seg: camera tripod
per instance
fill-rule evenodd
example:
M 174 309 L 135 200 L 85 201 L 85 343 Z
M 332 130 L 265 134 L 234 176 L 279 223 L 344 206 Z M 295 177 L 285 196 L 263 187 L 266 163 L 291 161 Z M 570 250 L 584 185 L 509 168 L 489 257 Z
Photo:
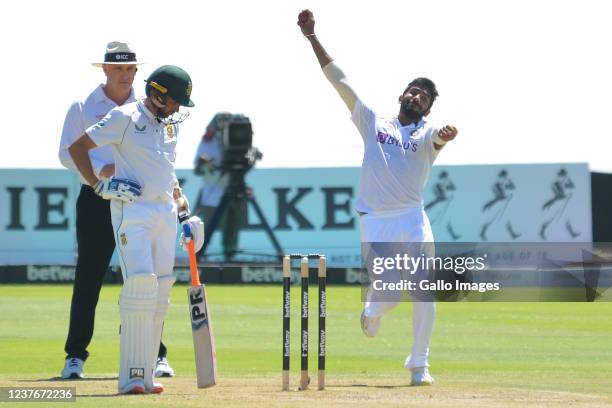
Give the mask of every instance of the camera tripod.
M 206 225 L 204 243 L 200 254 L 204 254 L 220 222 L 224 215 L 226 216 L 226 223 L 231 222 L 236 222 L 226 234 L 235 234 L 237 242 L 242 222 L 242 216 L 247 208 L 246 206 L 250 203 L 255 211 L 261 222 L 261 224 L 276 252 L 276 256 L 281 259 L 284 252 L 269 224 L 264 214 L 251 191 L 246 184 L 245 177 L 247 170 L 236 165 L 237 168 L 231 168 L 225 172 L 229 174 L 229 183 L 225 190 L 220 202 L 210 220 Z M 226 260 L 231 260 L 239 251 L 235 248 L 227 248 L 224 241 L 224 253 Z

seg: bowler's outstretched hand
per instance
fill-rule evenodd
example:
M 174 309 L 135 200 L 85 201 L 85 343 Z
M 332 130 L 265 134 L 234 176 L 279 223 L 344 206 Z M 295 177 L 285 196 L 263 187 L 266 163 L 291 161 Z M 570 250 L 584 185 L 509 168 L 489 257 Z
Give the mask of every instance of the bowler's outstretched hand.
M 454 140 L 458 133 L 458 131 L 456 127 L 448 125 L 445 126 L 439 130 L 439 137 L 443 140 L 447 142 Z
M 314 34 L 314 28 L 315 22 L 313 13 L 307 9 L 301 11 L 298 16 L 298 21 L 297 23 L 301 30 L 304 36 Z

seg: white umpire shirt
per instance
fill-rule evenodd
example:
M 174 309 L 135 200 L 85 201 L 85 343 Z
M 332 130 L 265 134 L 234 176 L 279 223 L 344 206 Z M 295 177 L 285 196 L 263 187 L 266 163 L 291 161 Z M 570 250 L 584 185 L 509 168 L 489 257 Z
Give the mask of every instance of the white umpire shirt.
M 364 141 L 364 154 L 361 172 L 359 191 L 356 203 L 356 211 L 373 214 L 399 211 L 422 206 L 424 188 L 434 161 L 438 154 L 434 147 L 432 138 L 436 130 L 424 120 L 407 126 L 402 126 L 397 118 L 386 119 L 379 116 L 358 98 L 352 113 L 352 118 Z
M 178 184 L 175 172 L 176 145 L 178 129 L 177 125 L 165 125 L 158 122 L 152 112 L 147 109 L 142 100 L 135 102 L 114 108 L 100 121 L 86 130 L 87 135 L 99 146 L 110 145 L 115 164 L 115 173 L 117 177 L 125 178 L 138 182 L 142 188 L 142 195 L 140 200 L 151 201 L 173 201 L 173 190 Z
M 69 109 L 64 122 L 60 144 L 59 153 L 59 160 L 63 166 L 79 175 L 82 184 L 89 184 L 82 176 L 74 164 L 70 155 L 68 149 L 80 136 L 84 134 L 86 129 L 98 122 L 107 115 L 110 110 L 118 106 L 116 103 L 106 96 L 103 90 L 104 84 L 100 84 L 84 101 L 77 101 L 73 103 Z M 89 151 L 89 155 L 96 177 L 105 165 L 114 163 L 110 146 L 100 146 Z M 133 88 L 126 103 L 135 102 L 136 100 Z

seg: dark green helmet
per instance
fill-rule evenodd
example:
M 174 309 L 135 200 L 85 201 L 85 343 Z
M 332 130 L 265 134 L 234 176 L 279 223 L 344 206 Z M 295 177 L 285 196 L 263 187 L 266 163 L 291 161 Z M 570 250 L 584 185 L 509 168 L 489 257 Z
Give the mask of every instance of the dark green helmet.
M 192 89 L 192 84 L 191 79 L 188 73 L 179 67 L 171 65 L 166 65 L 158 68 L 152 73 L 146 81 L 147 86 L 146 93 L 149 97 L 151 88 L 157 90 L 164 96 L 169 96 L 181 105 L 188 107 L 192 107 L 196 105 L 191 101 L 190 97 Z

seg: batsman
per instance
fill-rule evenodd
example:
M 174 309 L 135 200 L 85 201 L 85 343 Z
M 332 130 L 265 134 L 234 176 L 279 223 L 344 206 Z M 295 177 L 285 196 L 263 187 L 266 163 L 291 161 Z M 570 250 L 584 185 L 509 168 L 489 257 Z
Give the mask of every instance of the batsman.
M 122 394 L 160 393 L 164 391 L 163 385 L 153 382 L 157 349 L 163 327 L 164 317 L 168 309 L 170 292 L 175 279 L 172 272 L 174 266 L 178 211 L 188 211 L 188 202 L 182 194 L 175 172 L 175 163 L 178 126 L 188 115 L 186 108 L 195 106 L 191 99 L 192 84 L 189 74 L 179 67 L 167 65 L 155 70 L 146 81 L 146 98 L 112 109 L 107 116 L 91 127 L 69 147 L 69 152 L 83 177 L 101 197 L 111 200 L 111 218 L 124 282 L 119 303 L 121 322 L 120 347 L 120 365 L 118 391 Z M 93 171 L 88 152 L 92 148 L 110 144 L 115 162 L 115 176 L 108 179 L 98 179 Z M 196 247 L 203 244 L 203 223 L 193 216 L 187 222 Z
M 304 10 L 298 16 L 298 24 L 302 33 L 310 43 L 324 74 L 336 90 L 347 107 L 364 143 L 364 151 L 356 209 L 360 216 L 362 255 L 367 261 L 372 253 L 382 246 L 387 251 L 393 247 L 410 249 L 413 257 L 421 254 L 421 246 L 429 250 L 433 241 L 433 234 L 423 206 L 423 192 L 433 163 L 443 146 L 457 136 L 457 128 L 447 125 L 437 129 L 425 120 L 438 94 L 435 83 L 424 77 L 413 79 L 398 97 L 399 111 L 396 117 L 386 118 L 379 115 L 361 99 L 349 84 L 343 71 L 324 49 L 314 31 L 315 21 L 312 11 Z M 411 373 L 411 385 L 431 385 L 435 381 L 429 373 L 428 357 L 435 313 L 435 304 L 430 296 L 418 298 L 411 292 L 413 304 L 413 330 L 414 340 L 411 352 L 403 364 Z M 369 290 L 361 317 L 361 326 L 365 336 L 374 337 L 378 333 L 382 317 L 399 303 L 398 292 L 377 300 L 372 285 Z M 396 61 L 395 57 L 374 55 L 382 61 Z M 390 270 L 392 274 L 399 275 L 399 270 Z M 426 275 L 427 271 L 418 271 L 422 275 Z

